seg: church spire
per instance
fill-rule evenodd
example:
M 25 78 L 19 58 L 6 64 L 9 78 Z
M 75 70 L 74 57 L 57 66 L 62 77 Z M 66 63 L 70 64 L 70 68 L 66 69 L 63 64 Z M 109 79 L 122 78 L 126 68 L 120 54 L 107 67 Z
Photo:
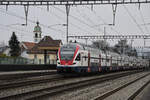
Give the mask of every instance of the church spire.
M 41 27 L 39 25 L 39 21 L 36 22 L 37 25 L 34 27 L 34 32 L 33 30 L 34 34 L 34 42 L 38 43 L 41 39 L 41 35 L 42 31 Z
M 36 22 L 37 26 L 39 26 L 39 21 Z

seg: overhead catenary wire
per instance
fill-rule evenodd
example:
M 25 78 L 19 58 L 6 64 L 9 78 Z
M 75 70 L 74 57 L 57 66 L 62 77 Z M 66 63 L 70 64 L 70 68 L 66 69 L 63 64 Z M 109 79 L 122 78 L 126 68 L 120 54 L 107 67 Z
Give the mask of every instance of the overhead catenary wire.
M 10 29 L 10 28 L 14 31 L 18 33 L 21 33 L 21 35 L 31 37 L 30 35 L 32 34 L 29 34 L 33 32 L 31 31 L 29 31 L 21 29 L 15 28 L 11 26 L 0 24 L 0 27 L 3 27 L 7 28 L 8 32 Z M 42 36 L 46 35 L 48 34 L 43 33 Z M 1 28 L 1 29 L 2 29 L 3 28 Z
M 84 19 L 92 24 L 92 28 L 95 24 L 93 21 L 93 19 L 92 21 L 88 15 L 84 13 L 83 9 L 79 10 L 77 7 L 76 10 Z M 104 31 L 100 28 L 98 29 L 102 32 Z M 81 11 L 82 11 L 82 12 L 81 13 Z
M 28 37 L 32 37 L 29 35 L 23 35 L 26 34 L 27 32 L 21 32 L 17 30 L 13 30 L 15 33 L 16 31 L 16 34 L 20 35 L 22 38 L 22 36 L 25 37 L 23 36 Z M 11 29 L 6 26 L 0 25 L 0 30 L 7 31 L 8 32 L 13 31 Z M 19 34 L 17 33 L 22 33 L 20 34 Z M 2 28 L 5 27 L 7 28 Z M 21 34 L 23 33 L 24 33 L 25 34 Z
M 21 16 L 19 16 L 13 13 L 10 13 L 2 11 L 3 12 L 13 16 L 15 16 L 21 19 L 24 19 L 25 21 L 25 18 Z M 30 22 L 35 23 L 35 21 L 29 19 Z M 39 24 L 45 27 L 47 27 L 47 26 L 43 24 Z M 54 28 L 50 28 L 53 29 L 56 31 L 58 31 L 63 32 L 60 30 L 55 30 Z M 77 25 L 75 26 L 79 28 L 77 29 L 82 29 L 79 27 Z M 60 10 L 60 9 L 59 8 L 59 10 Z M 63 13 L 64 13 L 64 12 L 63 11 Z M 75 16 L 75 18 L 76 18 L 76 17 Z M 85 31 L 85 30 L 84 29 L 84 31 Z M 88 33 L 89 33 L 89 32 L 88 31 Z
M 93 27 L 87 23 L 77 17 L 70 14 L 69 16 L 81 23 L 87 26 L 95 31 L 95 29 L 97 30 L 96 28 Z M 65 14 L 65 12 L 61 9 L 57 7 L 53 6 L 51 7 L 53 7 L 59 11 Z M 98 31 L 99 31 L 100 30 L 98 30 Z
M 82 18 L 84 18 L 86 21 L 90 22 L 92 24 L 95 25 L 95 23 L 88 17 L 89 16 L 84 13 L 84 11 L 82 11 L 84 9 L 80 8 L 80 11 L 78 7 L 76 7 L 76 12 L 80 14 L 80 16 L 82 16 Z M 82 11 L 82 12 L 81 12 Z
M 45 28 L 47 26 L 46 24 Z
M 92 10 L 92 11 L 90 10 L 92 9 L 86 6 L 86 8 L 90 9 L 89 10 L 95 14 L 95 16 L 100 20 L 98 21 L 102 21 L 104 24 L 109 25 L 111 23 L 107 23 L 101 16 L 97 15 L 98 14 L 94 11 L 96 10 Z M 113 28 L 111 26 L 111 30 L 112 30 L 118 34 L 122 33 L 120 32 L 119 32 Z
M 11 16 L 13 16 L 19 18 L 23 20 L 27 20 L 23 17 L 15 14 L 15 13 L 8 11 L 3 10 L 5 9 L 0 8 L 0 12 L 7 14 Z M 45 25 L 41 23 L 40 24 L 40 25 L 46 28 L 50 29 L 54 31 L 61 32 L 61 33 L 64 32 L 64 31 L 53 28 L 48 26 L 49 25 Z M 30 23 L 34 23 L 35 25 L 36 21 L 34 21 L 28 18 L 28 20 Z M 46 33 L 45 31 L 44 33 Z
M 81 30 L 81 31 L 89 33 L 90 32 L 86 30 L 73 23 L 70 22 L 69 24 L 70 24 L 76 28 L 77 29 Z M 57 14 L 53 13 L 55 12 L 50 12 L 50 14 L 53 14 L 57 19 L 62 20 L 62 17 Z M 36 7 L 42 10 L 46 10 L 40 7 Z M 63 18 L 63 20 L 64 20 L 64 19 Z
M 5 10 L 0 8 L 0 12 L 5 13 L 3 14 L 8 14 L 8 15 L 16 17 L 20 19 L 25 20 L 25 18 L 14 13 L 15 12 L 6 11 L 8 12 L 4 11 Z M 39 24 L 45 28 L 50 29 L 59 33 L 59 35 L 62 35 L 64 32 L 65 34 L 65 32 L 59 29 L 57 29 L 47 26 L 49 25 L 45 25 L 41 23 Z M 41 35 L 51 35 L 49 33 L 42 31 L 43 34 Z M 30 19 L 28 20 L 30 23 L 34 23 L 33 24 L 37 22 L 35 21 L 34 21 Z M 57 39 L 58 37 L 55 35 L 54 37 Z M 63 38 L 63 36 L 60 37 Z M 34 32 L 29 32 L 32 33 Z M 16 28 L 16 30 L 17 30 L 17 29 Z M 23 29 L 22 28 L 22 30 L 23 30 Z M 25 30 L 24 29 L 24 31 L 25 31 Z M 23 33 L 22 32 L 22 34 L 23 34 Z
M 109 24 L 105 22 L 105 21 L 101 16 L 97 15 L 98 14 L 94 11 L 96 10 L 90 10 L 92 9 L 86 6 L 89 10 L 95 14 L 95 17 L 96 15 L 98 19 L 99 17 L 99 21 L 103 21 L 104 24 Z M 117 33 L 118 33 L 118 34 L 122 32 L 119 32 L 113 28 L 111 26 L 111 30 L 112 30 Z M 145 21 L 142 15 L 143 15 L 141 12 L 140 10 L 142 20 L 144 21 L 142 22 L 145 23 Z M 148 31 L 149 34 L 149 31 L 147 27 L 144 28 Z M 139 24 L 138 27 L 140 27 Z M 144 25 L 145 25 L 146 24 L 144 24 Z
M 145 29 L 147 32 L 148 34 L 149 32 L 149 31 L 146 25 L 144 24 L 146 24 L 142 13 L 141 10 L 139 10 L 141 18 L 143 22 Z
M 0 24 L 0 26 L 13 29 L 24 32 L 28 33 L 32 33 L 31 32 L 26 30 L 15 28 L 11 26 Z
M 124 4 L 123 6 L 128 14 L 132 19 L 133 21 L 141 32 L 144 34 L 144 31 L 143 30 L 137 22 L 133 15 L 132 15 L 128 9 Z
M 0 12 L 5 13 L 9 15 L 14 16 L 21 19 L 25 20 L 25 18 L 21 16 L 17 15 L 16 14 L 11 12 L 11 14 L 9 10 L 9 13 L 7 10 L 7 12 L 3 10 L 5 9 L 0 8 L 1 9 Z M 53 28 L 46 25 L 40 23 L 40 25 L 45 27 L 48 28 L 52 29 L 54 31 L 58 31 L 62 33 L 66 33 L 64 31 Z M 80 29 L 84 31 L 85 32 L 86 32 L 90 33 L 86 30 L 84 30 L 78 26 L 74 24 L 72 24 L 76 27 L 78 28 L 76 29 Z M 37 22 L 30 19 L 27 20 L 32 23 L 36 23 Z M 61 18 L 60 16 L 59 20 Z M 38 8 L 40 8 L 39 6 Z M 41 9 L 42 9 L 42 8 L 41 7 Z M 55 15 L 56 15 L 56 14 L 55 13 Z M 58 17 L 58 16 L 57 15 L 57 17 Z M 45 33 L 45 32 L 44 31 L 44 33 Z
M 32 33 L 31 31 L 27 31 L 22 29 L 15 28 L 11 26 L 8 26 L 8 25 L 3 25 L 3 24 L 0 24 L 0 29 L 5 31 L 9 31 L 9 32 L 13 30 L 15 32 L 22 37 L 23 36 L 24 37 L 25 36 L 25 37 L 30 37 L 31 38 L 31 34 L 30 33 Z M 42 34 L 42 36 L 48 35 L 44 33 Z M 20 33 L 20 34 L 17 33 Z M 6 27 L 4 28 L 4 27 Z M 3 27 L 3 28 L 2 28 Z M 6 28 L 6 29 L 5 28 Z M 21 40 L 22 40 L 22 39 Z
M 7 11 L 4 11 L 4 9 L 0 8 L 0 12 L 7 14 L 11 16 L 13 16 L 19 18 L 23 20 L 25 20 L 25 18 L 14 13 L 9 11 L 5 12 Z M 28 21 L 32 23 L 36 23 L 37 22 L 30 19 Z M 61 32 L 66 33 L 60 30 L 56 30 L 53 28 L 49 27 L 50 28 L 56 31 L 61 31 L 59 32 L 63 33 Z M 43 26 L 47 28 L 48 26 L 43 24 L 41 24 L 39 25 Z M 81 28 L 77 26 L 79 30 Z M 42 32 L 45 33 L 47 32 Z M 85 30 L 84 29 L 84 31 L 85 31 Z M 88 33 L 89 33 L 89 32 L 88 31 Z
M 125 9 L 134 22 L 142 33 L 145 34 L 145 33 L 138 23 L 137 22 L 135 18 L 133 16 L 125 5 L 123 5 Z M 145 38 L 144 40 L 144 48 L 145 46 Z M 143 49 L 142 50 L 143 52 Z

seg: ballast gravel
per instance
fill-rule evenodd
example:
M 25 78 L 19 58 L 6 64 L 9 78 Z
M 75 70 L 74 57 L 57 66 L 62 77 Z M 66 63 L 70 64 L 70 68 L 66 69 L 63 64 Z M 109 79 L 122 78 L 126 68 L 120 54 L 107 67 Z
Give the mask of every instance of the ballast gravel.
M 43 83 L 30 85 L 21 87 L 14 88 L 2 90 L 0 90 L 0 98 L 5 97 L 7 97 L 13 95 L 25 93 L 37 90 L 48 88 L 61 85 L 70 83 L 77 82 L 81 81 L 88 80 L 96 78 L 100 78 L 105 76 L 116 75 L 122 73 L 127 73 L 125 72 L 117 72 L 119 73 L 114 73 L 102 75 L 97 76 L 85 77 L 81 77 L 77 78 L 60 80 L 56 81 Z
M 60 93 L 60 95 L 53 96 L 44 98 L 41 99 L 47 100 L 51 100 L 49 99 L 56 100 L 91 100 L 96 97 L 103 94 L 104 93 L 114 89 L 117 87 L 123 86 L 122 85 L 134 80 L 138 78 L 147 74 L 149 72 L 142 72 L 144 73 L 140 73 L 131 75 L 116 79 L 105 82 L 103 82 L 103 83 L 88 87 L 76 90 L 70 91 L 72 92 L 67 92 L 67 91 L 63 93 Z M 111 99 L 107 99 L 109 100 L 113 100 L 112 97 Z M 120 100 L 118 99 L 113 99 L 116 100 Z
M 126 87 L 112 95 L 106 98 L 105 100 L 128 100 L 129 97 L 133 95 L 131 94 L 133 94 L 139 89 L 147 82 L 150 80 L 150 75 L 132 84 L 127 87 Z
M 62 77 L 60 75 L 56 74 L 52 75 L 49 75 L 37 76 L 30 77 L 18 79 L 8 80 L 3 80 L 0 84 L 0 85 L 4 85 L 17 83 L 26 82 L 35 81 L 49 79 L 53 78 Z

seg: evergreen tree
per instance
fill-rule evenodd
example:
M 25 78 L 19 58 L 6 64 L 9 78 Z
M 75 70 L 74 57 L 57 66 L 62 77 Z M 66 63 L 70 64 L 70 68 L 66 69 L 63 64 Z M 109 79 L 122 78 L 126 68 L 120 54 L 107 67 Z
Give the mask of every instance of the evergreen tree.
M 20 53 L 21 49 L 19 45 L 19 41 L 17 39 L 17 35 L 16 37 L 15 32 L 13 32 L 11 37 L 9 41 L 10 53 L 10 54 L 12 57 L 16 57 L 20 56 Z

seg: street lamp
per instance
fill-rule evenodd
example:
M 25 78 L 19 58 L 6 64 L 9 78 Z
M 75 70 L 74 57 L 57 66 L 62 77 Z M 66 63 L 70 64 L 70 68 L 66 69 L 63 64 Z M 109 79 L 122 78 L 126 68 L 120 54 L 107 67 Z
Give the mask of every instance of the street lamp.
M 139 24 L 141 25 L 145 25 L 143 26 L 147 25 L 150 25 L 150 23 L 146 23 L 144 24 Z
M 54 24 L 47 27 L 50 28 L 56 26 L 67 26 L 67 24 Z
M 95 25 L 91 27 L 97 27 L 105 25 L 110 26 L 114 26 L 114 24 L 97 24 L 99 25 Z
M 18 25 L 22 26 L 26 26 L 26 24 L 14 23 L 16 24 L 5 25 L 9 27 L 10 26 Z

